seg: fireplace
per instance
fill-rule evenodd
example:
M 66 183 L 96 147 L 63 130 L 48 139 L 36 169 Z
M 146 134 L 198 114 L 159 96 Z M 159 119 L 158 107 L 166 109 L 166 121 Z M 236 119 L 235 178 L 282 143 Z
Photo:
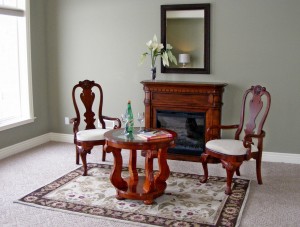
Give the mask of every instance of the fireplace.
M 223 83 L 209 83 L 193 82 L 171 81 L 142 81 L 143 87 L 145 94 L 144 102 L 145 106 L 145 126 L 148 128 L 167 128 L 172 129 L 178 133 L 178 139 L 176 142 L 176 148 L 168 150 L 168 159 L 199 162 L 201 154 L 204 151 L 207 140 L 207 136 L 206 131 L 208 127 L 221 123 L 222 96 L 224 88 L 227 84 Z M 216 136 L 220 136 L 218 131 L 216 130 L 212 132 Z
M 168 153 L 173 154 L 182 154 L 200 156 L 204 150 L 205 142 L 205 113 L 197 113 L 177 111 L 158 110 L 156 115 L 157 117 L 156 124 L 157 128 L 167 128 L 172 130 L 176 132 L 178 136 L 175 142 L 177 146 L 168 149 Z

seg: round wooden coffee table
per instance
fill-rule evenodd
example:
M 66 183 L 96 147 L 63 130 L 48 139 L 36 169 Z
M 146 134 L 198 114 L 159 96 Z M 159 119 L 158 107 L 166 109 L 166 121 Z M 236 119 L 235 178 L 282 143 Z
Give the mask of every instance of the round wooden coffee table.
M 176 146 L 174 141 L 177 136 L 176 132 L 164 129 L 162 129 L 172 134 L 172 137 L 161 139 L 157 139 L 149 141 L 143 139 L 138 136 L 137 135 L 138 128 L 134 128 L 134 132 L 128 136 L 123 134 L 124 128 L 107 131 L 104 135 L 106 142 L 104 149 L 107 152 L 112 152 L 114 157 L 114 166 L 110 178 L 110 180 L 116 189 L 117 194 L 116 199 L 130 199 L 143 200 L 146 205 L 152 204 L 154 199 L 162 195 L 167 187 L 166 180 L 168 179 L 170 172 L 167 162 L 167 148 Z M 145 161 L 145 176 L 139 176 L 136 168 L 137 150 L 142 150 L 146 152 Z M 123 161 L 121 152 L 123 148 L 127 150 L 123 152 L 130 152 L 129 167 L 129 177 L 124 179 L 121 177 Z M 154 175 L 153 166 L 153 159 L 157 157 L 159 169 Z

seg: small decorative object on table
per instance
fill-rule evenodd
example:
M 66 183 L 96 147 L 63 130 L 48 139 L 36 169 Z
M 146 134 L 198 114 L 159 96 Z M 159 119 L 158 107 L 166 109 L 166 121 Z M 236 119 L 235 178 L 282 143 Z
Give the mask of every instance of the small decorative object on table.
M 137 134 L 138 137 L 139 135 L 139 137 L 149 141 L 149 140 L 153 140 L 158 139 L 168 138 L 172 137 L 172 134 L 166 131 L 162 130 L 153 130 L 151 131 L 143 131 Z
M 152 80 L 155 80 L 156 76 L 156 65 L 155 67 L 156 59 L 159 56 L 163 57 L 162 58 L 162 62 L 164 66 L 169 66 L 169 61 L 175 63 L 173 64 L 177 65 L 177 61 L 175 56 L 173 55 L 171 51 L 172 47 L 170 44 L 167 44 L 166 49 L 164 49 L 164 45 L 162 43 L 158 43 L 156 35 L 154 35 L 153 39 L 146 43 L 147 46 L 150 52 L 151 62 Z M 143 63 L 146 57 L 146 56 L 150 53 L 146 52 L 142 54 L 141 59 L 141 63 Z
M 143 122 L 145 117 L 144 112 L 138 112 L 137 117 L 138 122 L 139 120 L 140 127 L 139 131 L 138 132 L 144 131 L 142 129 L 142 122 Z
M 125 112 L 126 113 L 121 114 L 121 118 L 122 122 L 124 125 L 124 129 L 123 134 L 126 135 L 127 133 L 126 129 L 127 127 L 128 119 L 127 108 Z
M 126 131 L 126 133 L 132 133 L 133 131 L 134 123 L 133 114 L 131 106 L 131 101 L 129 100 L 127 105 L 127 109 L 126 111 L 127 115 L 127 119 L 128 119 L 127 123 L 125 127 Z

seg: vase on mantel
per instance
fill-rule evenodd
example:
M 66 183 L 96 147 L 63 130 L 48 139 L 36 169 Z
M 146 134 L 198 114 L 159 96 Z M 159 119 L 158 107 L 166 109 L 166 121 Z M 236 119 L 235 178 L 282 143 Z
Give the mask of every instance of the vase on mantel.
M 153 82 L 156 78 L 156 67 L 151 67 L 152 77 Z

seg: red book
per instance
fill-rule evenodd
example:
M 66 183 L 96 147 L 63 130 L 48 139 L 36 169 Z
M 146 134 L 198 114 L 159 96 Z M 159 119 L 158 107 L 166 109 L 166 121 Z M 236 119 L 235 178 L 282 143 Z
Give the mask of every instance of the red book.
M 147 140 L 151 140 L 158 139 L 168 138 L 172 137 L 172 134 L 166 131 L 160 130 L 153 130 L 155 131 L 142 132 L 138 134 L 137 135 L 142 138 Z

